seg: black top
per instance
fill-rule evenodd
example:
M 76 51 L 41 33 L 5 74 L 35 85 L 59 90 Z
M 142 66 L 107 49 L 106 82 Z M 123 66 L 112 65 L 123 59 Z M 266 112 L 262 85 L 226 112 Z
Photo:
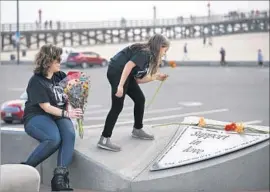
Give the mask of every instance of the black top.
M 184 49 L 184 53 L 185 53 L 189 52 L 187 50 L 187 46 L 185 44 Z
M 63 109 L 66 107 L 66 100 L 64 97 L 63 93 L 63 88 L 59 86 L 59 82 L 66 77 L 65 73 L 60 71 L 54 74 L 51 79 L 49 79 L 41 75 L 35 74 L 30 78 L 26 91 L 27 91 L 28 98 L 25 104 L 24 115 L 23 119 L 24 121 L 25 126 L 29 120 L 33 117 L 39 115 L 49 115 L 53 117 L 54 118 L 60 118 L 46 113 L 39 105 L 41 103 L 49 103 L 53 106 Z
M 225 49 L 222 48 L 220 51 L 220 54 L 223 56 L 225 56 Z
M 149 66 L 150 56 L 150 52 L 146 50 L 133 50 L 128 46 L 119 52 L 112 58 L 111 59 L 109 66 L 111 68 L 112 68 L 120 73 L 122 73 L 123 70 L 125 66 L 128 61 L 132 61 L 137 65 L 132 69 L 131 73 L 134 77 L 139 78 L 143 78 L 147 73 L 148 68 Z

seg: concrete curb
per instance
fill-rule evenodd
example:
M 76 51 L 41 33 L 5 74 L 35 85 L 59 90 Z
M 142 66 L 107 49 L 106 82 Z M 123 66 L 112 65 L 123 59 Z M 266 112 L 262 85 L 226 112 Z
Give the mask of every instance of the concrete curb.
M 221 67 L 220 61 L 176 61 L 176 64 L 181 67 L 181 66 L 184 67 Z M 225 66 L 223 67 L 260 67 L 257 63 L 256 61 L 227 61 Z M 269 61 L 265 61 L 263 66 L 265 66 L 269 67 Z M 166 65 L 168 65 L 167 63 Z

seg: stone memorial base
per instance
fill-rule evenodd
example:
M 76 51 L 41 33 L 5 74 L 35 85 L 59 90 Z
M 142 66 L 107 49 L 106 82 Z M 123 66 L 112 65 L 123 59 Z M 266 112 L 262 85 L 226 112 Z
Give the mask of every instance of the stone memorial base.
M 132 138 L 131 135 L 132 127 L 116 127 L 112 139 L 113 141 L 122 146 L 122 151 L 117 153 L 98 149 L 96 145 L 99 139 L 102 129 L 91 129 L 85 130 L 85 135 L 84 139 L 77 138 L 73 162 L 70 167 L 71 183 L 74 188 L 87 189 L 110 192 L 147 192 L 151 191 L 156 192 L 193 192 L 198 191 L 217 192 L 250 191 L 269 189 L 269 135 L 251 134 L 246 135 L 230 134 L 225 133 L 220 130 L 208 130 L 194 126 L 190 126 L 168 125 L 169 126 L 146 127 L 147 131 L 152 132 L 156 139 L 153 141 L 144 141 Z M 19 162 L 25 159 L 32 149 L 36 146 L 37 142 L 28 137 L 24 132 L 18 132 L 2 130 L 2 149 L 1 154 L 2 158 L 2 162 L 11 162 L 15 159 Z M 39 169 L 43 184 L 49 185 L 56 162 L 56 154 L 43 163 Z M 192 123 L 198 121 L 198 117 L 187 117 L 184 122 Z M 19 151 L 17 152 L 10 153 L 11 149 Z M 269 129 L 269 127 L 258 127 L 261 129 Z M 210 123 L 221 123 L 213 120 Z

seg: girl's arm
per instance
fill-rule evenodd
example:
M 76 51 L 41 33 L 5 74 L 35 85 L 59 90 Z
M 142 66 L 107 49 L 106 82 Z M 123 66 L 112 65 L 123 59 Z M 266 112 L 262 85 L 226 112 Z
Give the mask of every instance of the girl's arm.
M 152 76 L 148 75 L 144 77 L 141 79 L 136 79 L 136 81 L 138 84 L 147 83 L 155 80 L 164 81 L 168 76 L 168 75 L 160 73 L 157 73 L 153 75 Z
M 127 78 L 129 75 L 131 71 L 136 65 L 133 61 L 128 61 L 124 68 L 123 72 L 122 73 L 120 81 L 118 85 L 119 87 L 123 87 L 125 83 Z
M 156 75 L 150 76 L 151 75 L 147 75 L 141 79 L 137 78 L 135 78 L 136 82 L 139 84 L 147 83 L 152 81 L 157 80 L 157 79 Z

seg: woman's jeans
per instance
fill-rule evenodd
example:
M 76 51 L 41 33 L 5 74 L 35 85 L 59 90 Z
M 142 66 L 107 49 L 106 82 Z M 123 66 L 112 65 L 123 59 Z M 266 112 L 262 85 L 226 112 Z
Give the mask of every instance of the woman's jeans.
M 29 122 L 25 125 L 25 129 L 26 133 L 32 137 L 40 142 L 40 143 L 37 147 L 28 158 L 25 164 L 35 167 L 45 160 L 50 156 L 58 149 L 59 149 L 57 162 L 57 166 L 67 167 L 70 163 L 72 159 L 74 149 L 75 137 L 75 132 L 73 124 L 71 120 L 66 118 L 62 118 L 57 120 L 53 120 L 50 116 L 42 115 L 38 115 L 29 120 Z

